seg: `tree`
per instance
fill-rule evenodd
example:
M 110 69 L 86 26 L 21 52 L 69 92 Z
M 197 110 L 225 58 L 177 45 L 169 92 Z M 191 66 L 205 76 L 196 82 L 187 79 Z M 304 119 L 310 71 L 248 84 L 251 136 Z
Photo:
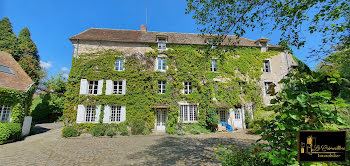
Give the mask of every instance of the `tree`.
M 20 56 L 18 52 L 18 40 L 16 35 L 14 34 L 11 23 L 9 19 L 9 18 L 6 17 L 1 20 L 0 21 L 0 51 L 8 52 L 9 53 L 18 61 L 20 60 Z
M 41 91 L 44 92 L 38 96 L 38 97 L 34 99 L 33 103 L 32 112 L 33 120 L 37 122 L 52 122 L 56 120 L 63 115 L 64 104 L 66 101 L 64 95 L 64 94 L 66 90 L 67 79 L 65 77 L 64 78 L 62 73 L 58 73 L 57 76 L 51 76 L 51 78 L 45 82 L 44 81 L 43 86 L 47 88 L 46 89 Z
M 14 34 L 12 26 L 9 18 L 5 17 L 0 22 L 0 51 L 8 52 L 13 56 L 16 61 L 18 61 L 21 66 L 24 70 L 31 78 L 37 85 L 42 77 L 41 71 L 40 62 L 40 57 L 38 54 L 38 50 L 35 44 L 30 37 L 30 30 L 26 27 L 21 30 L 18 37 Z
M 245 34 L 248 30 L 254 30 L 260 27 L 261 29 L 280 30 L 282 33 L 280 40 L 280 44 L 284 46 L 291 45 L 299 48 L 305 44 L 305 32 L 312 34 L 317 32 L 323 34 L 323 44 L 337 44 L 341 41 L 349 41 L 350 33 L 350 1 L 346 0 L 282 0 L 280 1 L 272 0 L 187 0 L 188 6 L 186 13 L 194 13 L 193 17 L 200 26 L 201 33 L 218 34 L 224 36 L 231 33 L 240 37 Z
M 37 48 L 35 44 L 30 37 L 31 37 L 31 35 L 29 29 L 26 27 L 19 32 L 18 38 L 19 46 L 18 44 L 19 49 L 19 53 L 22 55 L 32 55 L 35 60 L 38 61 L 40 60 L 40 57 L 39 57 Z

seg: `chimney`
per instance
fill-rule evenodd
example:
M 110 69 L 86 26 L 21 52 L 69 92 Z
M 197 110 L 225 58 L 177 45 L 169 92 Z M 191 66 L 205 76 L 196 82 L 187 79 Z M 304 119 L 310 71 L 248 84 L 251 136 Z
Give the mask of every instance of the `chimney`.
M 141 31 L 147 31 L 147 29 L 146 25 L 141 25 Z
M 257 39 L 255 43 L 259 45 L 260 47 L 261 45 L 261 52 L 267 52 L 268 50 L 268 43 L 270 40 L 270 39 L 263 37 L 259 38 L 258 41 Z

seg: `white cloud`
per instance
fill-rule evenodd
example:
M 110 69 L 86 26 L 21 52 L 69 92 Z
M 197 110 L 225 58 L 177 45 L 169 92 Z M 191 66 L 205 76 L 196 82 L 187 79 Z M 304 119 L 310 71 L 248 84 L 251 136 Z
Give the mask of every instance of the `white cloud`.
M 69 68 L 65 67 L 63 67 L 62 66 L 61 71 L 69 71 Z
M 70 77 L 67 75 L 69 74 L 64 73 L 62 76 L 66 78 Z
M 48 61 L 49 62 L 40 61 L 40 66 L 43 68 L 47 69 L 51 67 L 52 67 L 52 62 Z

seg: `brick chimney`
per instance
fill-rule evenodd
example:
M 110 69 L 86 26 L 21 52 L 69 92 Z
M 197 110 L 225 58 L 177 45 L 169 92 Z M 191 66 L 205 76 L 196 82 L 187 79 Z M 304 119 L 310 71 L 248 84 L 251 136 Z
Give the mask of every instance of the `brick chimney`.
M 146 25 L 141 25 L 141 31 L 147 31 L 147 29 Z

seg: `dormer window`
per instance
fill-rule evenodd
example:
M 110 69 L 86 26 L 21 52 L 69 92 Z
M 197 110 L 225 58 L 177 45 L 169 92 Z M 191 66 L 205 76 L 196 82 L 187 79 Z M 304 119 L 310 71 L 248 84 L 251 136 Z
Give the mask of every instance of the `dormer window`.
M 167 42 L 166 38 L 159 38 L 157 39 L 158 45 L 158 49 L 161 50 L 166 50 L 166 42 Z

